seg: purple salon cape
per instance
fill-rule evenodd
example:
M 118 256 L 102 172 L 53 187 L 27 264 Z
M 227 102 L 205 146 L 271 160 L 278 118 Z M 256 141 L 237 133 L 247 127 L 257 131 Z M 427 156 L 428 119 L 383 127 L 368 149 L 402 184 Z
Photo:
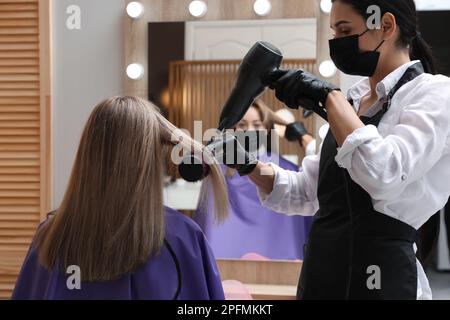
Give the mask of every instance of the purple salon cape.
M 49 272 L 39 264 L 36 249 L 32 244 L 23 265 L 13 293 L 12 299 L 54 299 L 58 300 L 67 299 L 115 299 L 126 300 L 131 299 L 170 300 L 174 298 L 181 280 L 181 284 L 178 299 L 183 300 L 224 300 L 224 294 L 220 277 L 216 263 L 210 247 L 199 227 L 189 218 L 174 210 L 166 208 L 166 239 L 175 254 L 176 260 L 171 254 L 168 247 L 164 246 L 160 253 L 152 257 L 134 273 L 124 274 L 120 279 L 104 282 L 81 282 L 81 289 L 69 290 L 66 283 L 69 275 L 55 271 Z M 181 278 L 179 280 L 175 260 L 179 263 Z
M 236 173 L 231 177 L 226 178 L 230 202 L 230 215 L 224 224 L 218 226 L 214 221 L 213 217 L 214 207 L 212 198 L 208 200 L 207 211 L 198 208 L 194 219 L 199 224 L 212 247 L 215 257 L 220 258 L 238 259 L 249 253 L 256 253 L 270 259 L 279 260 L 303 260 L 304 246 L 308 237 L 313 217 L 287 216 L 273 211 L 262 206 L 258 196 L 256 187 L 248 177 L 241 177 Z M 287 170 L 298 171 L 298 166 L 275 154 L 271 155 L 263 154 L 257 157 L 264 162 L 272 162 Z M 223 167 L 224 173 L 227 168 Z

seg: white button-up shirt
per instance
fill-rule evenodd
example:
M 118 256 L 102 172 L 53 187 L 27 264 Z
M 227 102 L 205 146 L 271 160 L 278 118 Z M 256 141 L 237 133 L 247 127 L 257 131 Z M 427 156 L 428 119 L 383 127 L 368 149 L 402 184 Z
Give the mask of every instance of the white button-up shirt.
M 440 75 L 423 74 L 405 85 L 394 95 L 389 109 L 382 119 L 378 127 L 368 125 L 355 131 L 346 138 L 335 159 L 340 167 L 347 169 L 352 179 L 368 192 L 371 197 L 374 209 L 418 229 L 433 215 L 445 206 L 450 194 L 450 78 Z M 283 170 L 275 165 L 271 166 L 275 169 L 275 180 L 273 192 L 268 195 L 259 190 L 259 195 L 263 204 L 275 211 L 291 215 L 314 215 L 319 207 L 317 195 L 320 155 L 305 157 L 301 171 L 297 173 Z M 378 101 L 363 115 L 372 116 L 380 110 L 391 91 L 409 67 L 419 61 L 414 61 L 397 68 L 376 86 Z M 358 111 L 361 100 L 371 89 L 367 78 L 357 83 L 348 92 L 349 99 L 353 100 L 355 110 Z M 425 273 L 417 260 L 418 276 L 418 299 L 431 299 L 431 292 Z

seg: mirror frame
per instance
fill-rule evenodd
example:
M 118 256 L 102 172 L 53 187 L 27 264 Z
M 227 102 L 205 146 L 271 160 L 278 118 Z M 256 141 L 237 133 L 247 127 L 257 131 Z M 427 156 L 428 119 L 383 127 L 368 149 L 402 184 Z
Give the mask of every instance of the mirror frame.
M 193 0 L 137 0 L 144 6 L 144 12 L 142 16 L 136 19 L 130 18 L 124 9 L 124 65 L 123 69 L 124 79 L 123 86 L 125 95 L 138 96 L 148 100 L 148 74 L 149 70 L 148 59 L 148 23 L 153 22 L 188 21 L 248 20 L 294 19 L 303 18 L 316 18 L 317 24 L 316 75 L 320 75 L 318 68 L 321 62 L 330 59 L 328 41 L 333 36 L 330 27 L 330 14 L 323 12 L 320 8 L 320 0 L 280 0 L 272 1 L 272 10 L 270 14 L 264 17 L 257 16 L 253 9 L 254 0 L 207 0 L 208 12 L 203 18 L 195 18 L 189 14 L 188 5 Z M 140 63 L 144 68 L 144 77 L 138 80 L 129 79 L 125 71 L 130 63 Z M 315 135 L 318 147 L 321 142 L 317 131 L 325 122 L 321 117 L 315 116 Z M 340 72 L 338 71 L 335 76 L 326 80 L 340 86 Z M 126 0 L 125 5 L 135 0 Z

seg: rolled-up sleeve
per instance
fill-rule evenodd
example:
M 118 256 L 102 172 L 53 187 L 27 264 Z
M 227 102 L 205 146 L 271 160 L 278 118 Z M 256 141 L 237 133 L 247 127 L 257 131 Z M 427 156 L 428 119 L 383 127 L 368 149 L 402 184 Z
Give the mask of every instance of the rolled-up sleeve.
M 318 211 L 317 189 L 319 166 L 320 159 L 318 155 L 305 157 L 300 172 L 288 171 L 283 169 L 272 163 L 270 164 L 273 168 L 275 172 L 275 178 L 273 191 L 269 194 L 264 193 L 258 189 L 258 194 L 263 205 L 277 212 L 289 215 L 297 215 L 312 216 Z
M 398 124 L 392 126 L 384 138 L 375 126 L 369 125 L 356 130 L 346 138 L 335 159 L 339 166 L 347 169 L 352 179 L 370 194 L 374 200 L 388 200 L 393 199 L 400 195 L 410 183 L 417 181 L 438 162 L 447 146 L 447 138 L 450 126 L 450 100 L 441 91 L 448 86 L 448 81 L 443 81 L 442 86 L 436 85 L 432 88 L 424 85 L 399 104 L 403 105 Z

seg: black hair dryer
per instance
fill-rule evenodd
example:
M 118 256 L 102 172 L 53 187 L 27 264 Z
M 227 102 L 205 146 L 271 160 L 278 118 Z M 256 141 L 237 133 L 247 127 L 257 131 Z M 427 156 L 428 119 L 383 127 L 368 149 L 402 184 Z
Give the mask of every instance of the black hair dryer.
M 269 74 L 279 68 L 283 59 L 281 52 L 274 46 L 266 42 L 257 42 L 246 55 L 239 66 L 236 83 L 228 99 L 223 107 L 221 112 L 218 130 L 222 131 L 233 128 L 243 117 L 257 97 L 261 95 L 267 88 L 270 84 L 270 79 Z M 179 172 L 181 177 L 185 180 L 191 182 L 196 182 L 201 180 L 209 174 L 209 167 L 199 159 L 193 155 L 187 155 L 179 166 Z

